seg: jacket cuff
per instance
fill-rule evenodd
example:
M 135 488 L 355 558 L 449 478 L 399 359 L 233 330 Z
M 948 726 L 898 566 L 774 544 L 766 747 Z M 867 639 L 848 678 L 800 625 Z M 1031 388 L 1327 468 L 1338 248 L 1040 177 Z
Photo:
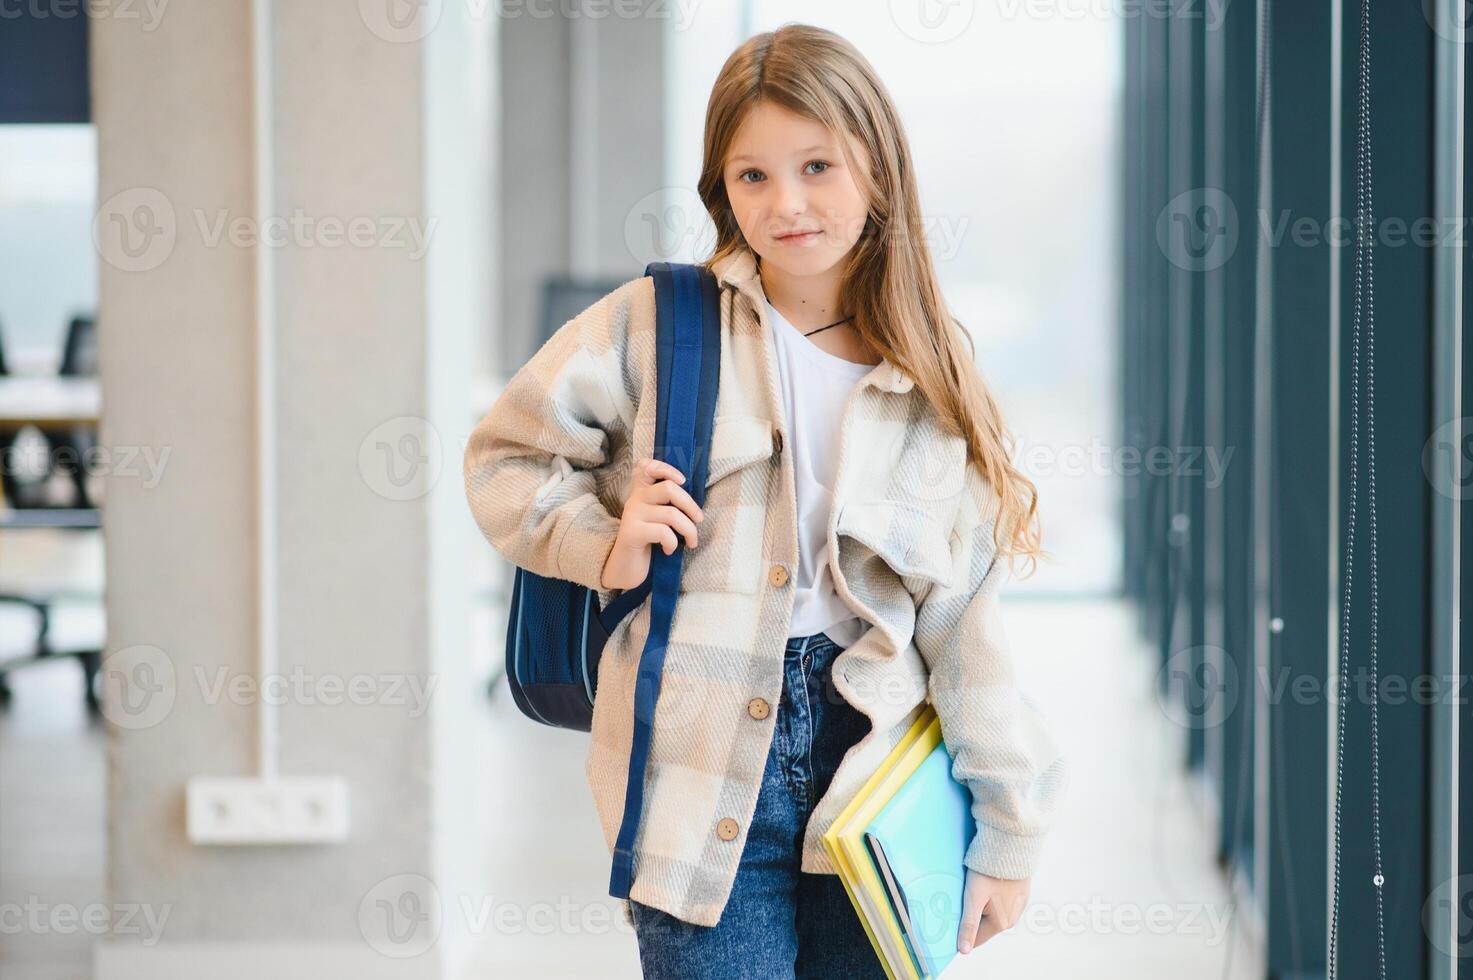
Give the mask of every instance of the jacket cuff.
M 976 832 L 965 854 L 964 864 L 973 871 L 994 878 L 1014 880 L 1032 877 L 1046 839 L 1046 835 L 1017 835 L 978 822 Z
M 556 547 L 558 578 L 584 586 L 602 592 L 602 572 L 615 543 L 620 525 L 619 519 L 611 516 L 598 497 L 594 497 L 567 525 Z

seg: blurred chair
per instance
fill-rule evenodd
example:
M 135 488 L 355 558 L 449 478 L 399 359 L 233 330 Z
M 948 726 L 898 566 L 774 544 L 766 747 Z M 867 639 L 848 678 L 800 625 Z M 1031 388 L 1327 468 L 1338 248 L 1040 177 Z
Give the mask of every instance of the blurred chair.
M 86 467 L 82 464 L 88 453 L 97 446 L 97 434 L 91 426 L 75 426 L 69 433 L 55 437 L 51 457 L 53 466 L 71 478 L 75 491 L 75 507 L 89 509 L 95 507 L 88 487 Z M 99 368 L 96 323 L 94 316 L 78 315 L 73 317 L 69 325 L 62 358 L 58 373 L 62 377 L 97 377 Z M 57 460 L 57 452 L 64 448 L 71 451 Z
M 20 499 L 20 494 L 12 463 L 12 448 L 21 430 L 16 427 L 0 427 L 0 484 L 3 488 L 5 499 L 13 504 Z M 8 376 L 10 372 L 5 355 L 4 330 L 0 323 L 0 377 Z M 1 690 L 4 683 L 0 683 Z
M 0 705 L 8 704 L 12 696 L 6 673 L 25 666 L 64 657 L 74 657 L 81 668 L 84 698 L 90 713 L 98 713 L 99 703 L 96 680 L 105 646 L 104 612 L 96 597 L 83 595 L 38 594 L 0 593 L 0 669 Z
M 58 374 L 64 377 L 96 377 L 99 369 L 96 324 L 95 317 L 82 314 L 73 317 L 70 322 Z

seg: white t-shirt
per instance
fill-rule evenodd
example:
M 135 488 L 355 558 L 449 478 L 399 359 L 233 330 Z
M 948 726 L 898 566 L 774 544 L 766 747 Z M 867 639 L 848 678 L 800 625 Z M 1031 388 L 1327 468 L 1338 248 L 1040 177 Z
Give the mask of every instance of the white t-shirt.
M 842 648 L 852 645 L 866 629 L 864 621 L 853 614 L 837 594 L 828 565 L 827 527 L 831 511 L 839 448 L 840 426 L 844 403 L 858 381 L 872 371 L 875 366 L 849 361 L 823 350 L 785 319 L 769 301 L 766 308 L 771 322 L 787 424 L 784 447 L 793 454 L 799 539 L 799 555 L 790 638 L 823 631 Z

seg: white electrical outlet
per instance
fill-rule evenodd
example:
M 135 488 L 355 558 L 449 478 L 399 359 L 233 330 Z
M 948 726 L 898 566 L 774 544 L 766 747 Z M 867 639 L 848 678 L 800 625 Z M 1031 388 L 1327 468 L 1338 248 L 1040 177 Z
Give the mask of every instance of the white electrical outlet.
M 191 842 L 202 844 L 283 844 L 340 842 L 348 837 L 348 796 L 346 782 L 338 777 L 289 777 L 268 779 L 250 778 L 197 777 L 190 779 L 186 787 L 187 833 Z

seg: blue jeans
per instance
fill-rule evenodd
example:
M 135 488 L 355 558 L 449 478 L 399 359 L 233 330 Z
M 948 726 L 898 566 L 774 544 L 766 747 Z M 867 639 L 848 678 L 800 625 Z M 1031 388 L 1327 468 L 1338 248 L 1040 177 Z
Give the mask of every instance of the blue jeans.
M 744 978 L 885 978 L 885 973 L 838 875 L 801 872 L 801 850 L 804 831 L 816 801 L 824 795 L 846 750 L 869 732 L 870 720 L 844 699 L 832 682 L 832 662 L 843 649 L 822 632 L 789 639 L 785 653 L 783 689 L 759 795 L 730 896 L 716 926 L 697 926 L 631 899 L 630 903 L 644 978 L 690 980 Z

